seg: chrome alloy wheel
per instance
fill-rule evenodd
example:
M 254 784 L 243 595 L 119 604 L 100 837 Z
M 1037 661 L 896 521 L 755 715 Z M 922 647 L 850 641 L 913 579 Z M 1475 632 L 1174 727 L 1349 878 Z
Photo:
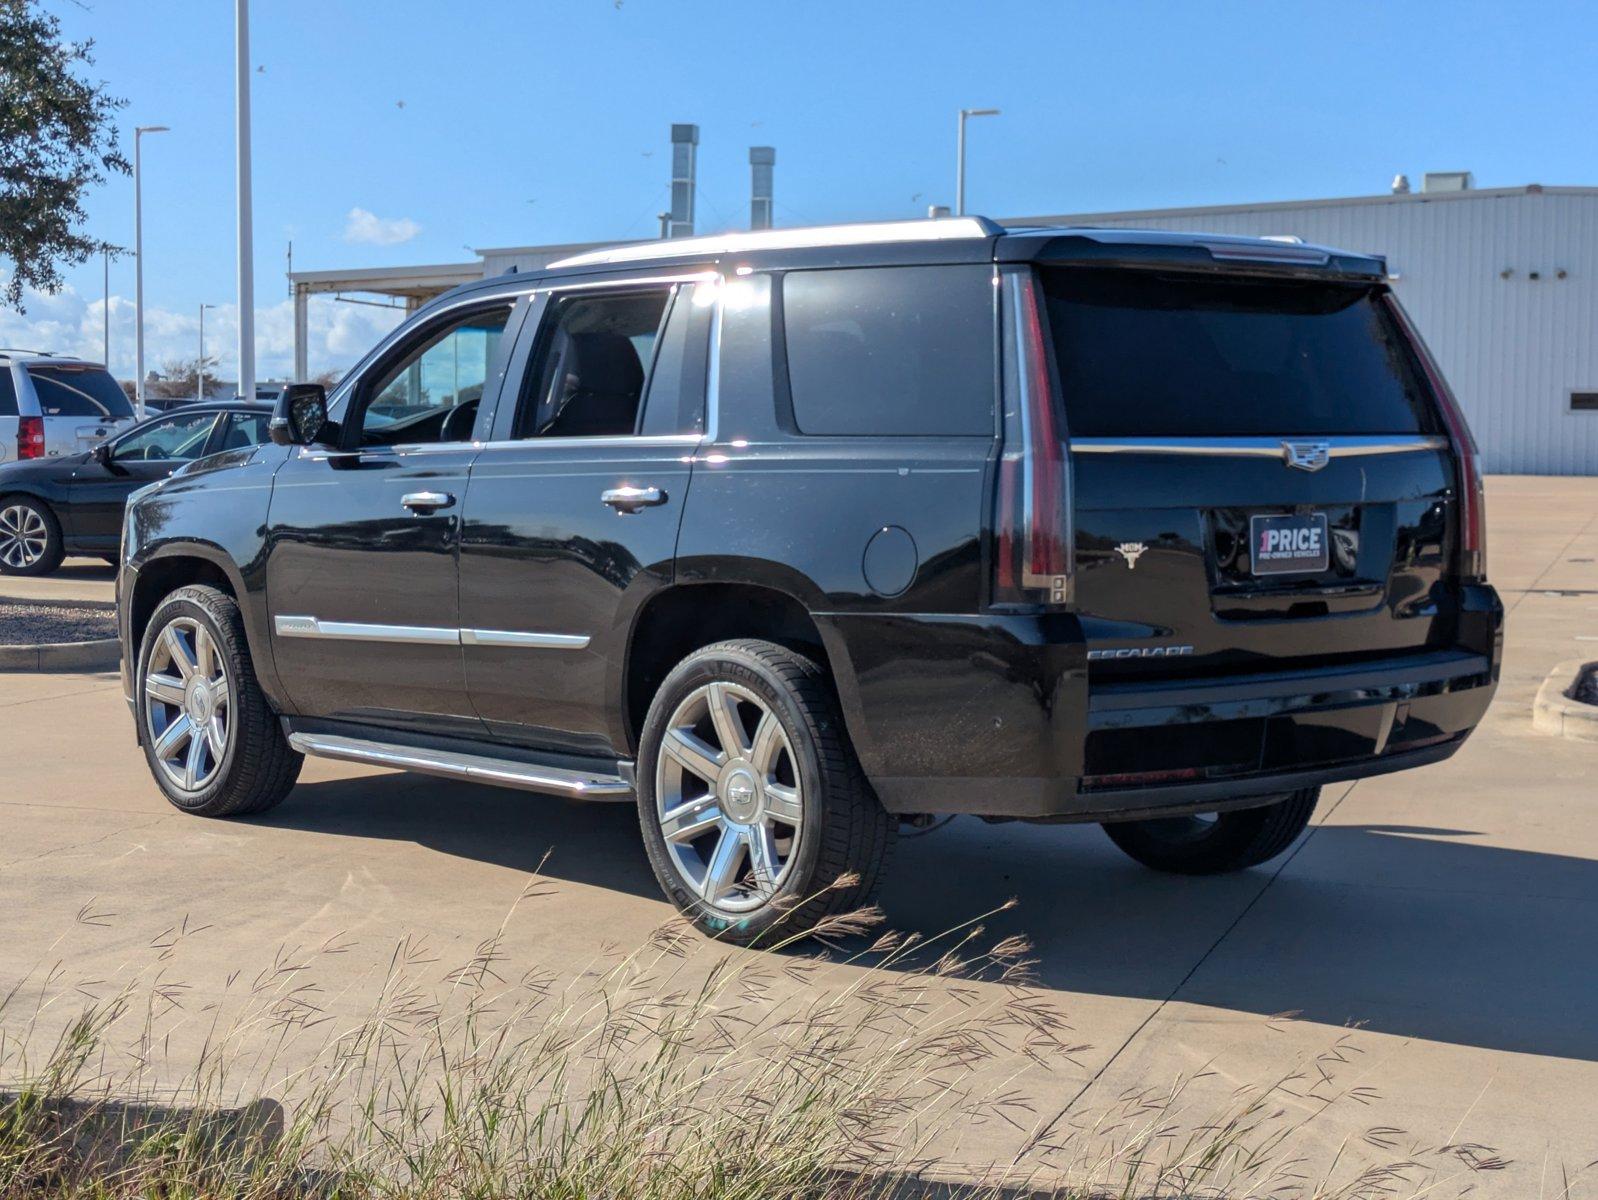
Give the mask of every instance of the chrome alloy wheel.
M 0 510 L 0 562 L 11 567 L 20 569 L 32 566 L 44 556 L 48 543 L 48 532 L 43 516 L 31 507 L 20 505 L 12 505 Z
M 221 768 L 231 730 L 231 687 L 218 646 L 205 626 L 193 618 L 176 617 L 166 625 L 150 655 L 143 686 L 146 700 L 145 730 L 155 759 L 169 784 L 184 792 L 199 792 L 213 780 Z
M 796 758 L 782 725 L 765 701 L 741 686 L 716 681 L 695 689 L 677 707 L 667 724 L 655 770 L 656 811 L 670 860 L 679 876 L 704 903 L 725 912 L 750 912 L 767 903 L 783 883 L 796 858 L 803 832 L 803 805 Z

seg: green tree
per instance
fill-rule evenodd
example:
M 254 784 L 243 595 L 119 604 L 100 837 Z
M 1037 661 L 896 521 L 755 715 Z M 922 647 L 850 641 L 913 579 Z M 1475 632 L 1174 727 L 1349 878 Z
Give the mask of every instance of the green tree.
M 127 102 L 107 95 L 102 84 L 89 83 L 77 73 L 82 66 L 92 65 L 92 42 L 63 42 L 58 19 L 40 8 L 35 0 L 0 0 L 0 257 L 12 265 L 0 303 L 21 310 L 24 286 L 50 293 L 62 287 L 61 270 L 116 247 L 83 232 L 85 191 L 104 182 L 108 172 L 127 174 L 131 168 L 119 148 L 113 115 Z

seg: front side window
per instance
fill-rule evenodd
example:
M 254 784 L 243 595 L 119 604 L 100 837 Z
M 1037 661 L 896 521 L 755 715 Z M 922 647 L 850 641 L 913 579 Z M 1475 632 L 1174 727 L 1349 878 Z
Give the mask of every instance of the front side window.
M 782 310 L 794 422 L 801 433 L 810 435 L 993 436 L 995 429 L 996 361 L 995 291 L 990 267 L 947 265 L 787 272 L 782 281 Z
M 470 439 L 490 368 L 497 358 L 501 338 L 513 308 L 509 304 L 479 311 L 439 326 L 379 368 L 360 415 L 359 446 L 374 446 L 461 441 Z
M 234 413 L 227 415 L 225 429 L 219 446 L 219 450 L 236 450 L 249 448 L 269 441 L 269 415 L 264 413 Z
M 43 416 L 85 417 L 97 420 L 115 420 L 133 416 L 133 410 L 122 388 L 105 368 L 60 364 L 30 365 L 26 368 L 35 390 Z
M 215 411 L 157 420 L 114 444 L 114 458 L 119 461 L 146 461 L 193 460 L 203 454 L 216 418 Z
M 635 434 L 643 398 L 655 358 L 655 346 L 672 290 L 665 288 L 601 296 L 576 296 L 555 301 L 545 320 L 536 358 L 519 403 L 513 438 L 620 436 Z

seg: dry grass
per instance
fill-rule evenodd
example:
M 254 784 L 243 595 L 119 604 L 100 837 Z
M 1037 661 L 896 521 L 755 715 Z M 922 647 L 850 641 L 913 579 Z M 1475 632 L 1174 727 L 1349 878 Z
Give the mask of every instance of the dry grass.
M 508 924 L 452 969 L 411 941 L 395 947 L 374 1006 L 354 1019 L 313 978 L 313 967 L 351 948 L 334 940 L 311 954 L 287 953 L 253 977 L 234 976 L 225 1002 L 196 1006 L 160 966 L 61 1020 L 72 993 L 58 973 L 31 982 L 40 1000 L 24 1007 L 20 987 L 0 1007 L 0 1194 L 6 1197 L 453 1198 L 526 1197 L 667 1200 L 906 1197 L 1395 1197 L 1457 1195 L 1501 1161 L 1485 1146 L 1411 1146 L 1401 1130 L 1378 1128 L 1316 1167 L 1303 1155 L 1328 1111 L 1372 1099 L 1336 1079 L 1355 1051 L 1347 1037 L 1291 1075 L 1235 1092 L 1220 1111 L 1192 1112 L 1190 1078 L 1127 1094 L 1089 1110 L 1036 1107 L 1028 1084 L 1071 1067 L 1084 1046 L 1046 994 L 1032 986 L 1026 941 L 988 936 L 981 920 L 930 939 L 880 932 L 876 913 L 863 913 L 820 930 L 820 942 L 732 952 L 672 921 L 630 953 L 602 953 L 574 980 L 518 971 L 503 949 Z M 177 1076 L 171 1038 L 205 1020 L 201 1044 Z M 538 899 L 549 886 L 535 879 L 523 900 Z M 156 947 L 159 965 L 183 931 Z

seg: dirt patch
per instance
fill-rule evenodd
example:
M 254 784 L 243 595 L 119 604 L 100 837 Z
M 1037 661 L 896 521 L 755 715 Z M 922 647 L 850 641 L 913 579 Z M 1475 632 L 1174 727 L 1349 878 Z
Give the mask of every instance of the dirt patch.
M 114 608 L 98 604 L 56 603 L 26 603 L 0 599 L 0 646 L 32 646 L 115 638 L 117 634 Z

